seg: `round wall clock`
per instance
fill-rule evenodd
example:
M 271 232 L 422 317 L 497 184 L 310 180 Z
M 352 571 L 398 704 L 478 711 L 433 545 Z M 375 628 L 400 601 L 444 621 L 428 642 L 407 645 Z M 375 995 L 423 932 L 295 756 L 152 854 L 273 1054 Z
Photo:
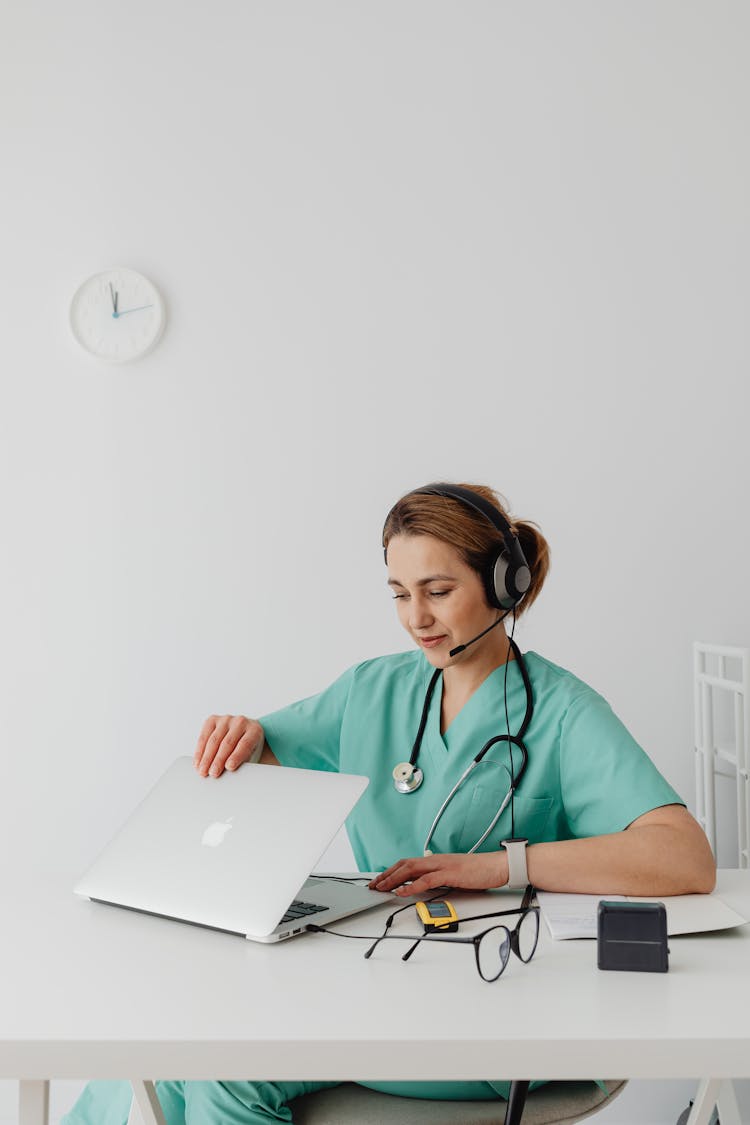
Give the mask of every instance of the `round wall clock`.
M 165 321 L 164 303 L 156 287 L 144 276 L 131 269 L 119 267 L 106 270 L 91 277 L 80 286 L 73 297 L 70 309 L 70 321 L 73 334 L 80 345 L 96 357 L 115 363 L 127 362 L 141 357 L 153 348 L 161 336 Z

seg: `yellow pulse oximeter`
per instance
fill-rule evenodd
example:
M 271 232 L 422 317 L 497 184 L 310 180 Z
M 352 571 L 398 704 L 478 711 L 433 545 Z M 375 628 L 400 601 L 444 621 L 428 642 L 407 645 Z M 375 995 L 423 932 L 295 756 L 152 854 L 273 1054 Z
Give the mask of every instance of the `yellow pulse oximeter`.
M 429 902 L 419 901 L 415 904 L 418 916 L 423 925 L 425 933 L 436 932 L 456 932 L 458 928 L 458 917 L 452 904 L 445 900 L 438 900 Z

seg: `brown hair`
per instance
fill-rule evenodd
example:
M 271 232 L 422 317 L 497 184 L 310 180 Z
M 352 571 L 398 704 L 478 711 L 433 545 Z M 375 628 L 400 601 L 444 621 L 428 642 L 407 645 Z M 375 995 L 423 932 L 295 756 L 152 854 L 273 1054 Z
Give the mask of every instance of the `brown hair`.
M 389 512 L 383 530 L 383 547 L 387 551 L 388 544 L 395 535 L 431 535 L 456 549 L 463 561 L 483 578 L 492 562 L 504 548 L 504 537 L 481 513 L 455 497 L 415 490 L 402 497 Z M 516 610 L 517 617 L 531 607 L 540 592 L 549 570 L 550 552 L 548 543 L 535 523 L 512 518 L 506 500 L 486 485 L 460 483 L 457 487 L 473 492 L 500 511 L 505 517 L 518 539 L 529 566 L 531 577 L 530 586 Z

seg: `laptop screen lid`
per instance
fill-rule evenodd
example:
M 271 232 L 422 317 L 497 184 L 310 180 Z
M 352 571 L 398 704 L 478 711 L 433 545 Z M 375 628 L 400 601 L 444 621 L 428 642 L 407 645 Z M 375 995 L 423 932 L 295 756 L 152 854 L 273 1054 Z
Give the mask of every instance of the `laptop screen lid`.
M 226 771 L 217 779 L 198 775 L 191 757 L 182 756 L 170 766 L 73 890 L 76 894 L 101 901 L 242 934 L 267 935 L 275 927 L 369 783 L 368 778 L 354 775 L 248 763 L 234 772 Z

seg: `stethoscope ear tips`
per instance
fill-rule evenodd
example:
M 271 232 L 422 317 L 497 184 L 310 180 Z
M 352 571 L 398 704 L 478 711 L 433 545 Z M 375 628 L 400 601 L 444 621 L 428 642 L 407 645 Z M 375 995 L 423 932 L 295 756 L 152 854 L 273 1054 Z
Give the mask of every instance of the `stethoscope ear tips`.
M 423 771 L 417 767 L 412 766 L 410 762 L 401 762 L 393 769 L 392 774 L 395 789 L 400 793 L 409 793 L 414 791 L 419 788 L 423 780 Z

